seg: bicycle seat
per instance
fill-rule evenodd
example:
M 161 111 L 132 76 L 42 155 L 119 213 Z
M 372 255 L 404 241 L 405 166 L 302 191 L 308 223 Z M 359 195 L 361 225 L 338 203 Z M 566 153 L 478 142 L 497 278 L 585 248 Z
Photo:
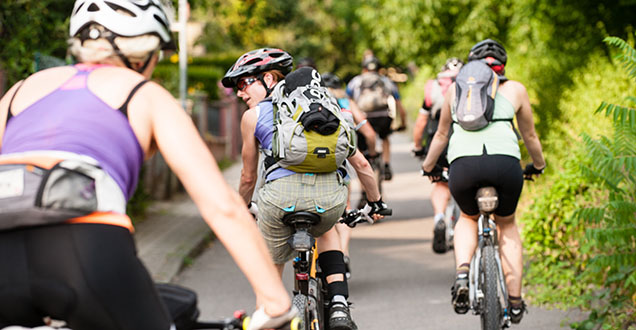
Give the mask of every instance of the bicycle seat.
M 498 197 L 496 189 L 490 186 L 488 187 L 483 187 L 478 190 L 476 196 L 477 203 L 480 211 L 488 213 L 493 212 L 497 208 L 498 204 Z
M 320 215 L 310 212 L 301 211 L 287 214 L 282 219 L 283 223 L 289 226 L 295 226 L 301 224 L 312 226 L 318 224 L 321 220 Z

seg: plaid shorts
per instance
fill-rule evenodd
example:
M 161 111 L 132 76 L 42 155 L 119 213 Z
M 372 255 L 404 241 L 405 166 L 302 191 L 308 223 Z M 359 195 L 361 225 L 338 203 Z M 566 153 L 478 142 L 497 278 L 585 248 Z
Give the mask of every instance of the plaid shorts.
M 293 233 L 293 228 L 286 225 L 282 222 L 283 216 L 292 211 L 306 211 L 320 214 L 321 222 L 310 229 L 310 233 L 315 237 L 319 237 L 333 227 L 345 210 L 347 198 L 347 188 L 341 176 L 334 172 L 325 174 L 299 173 L 277 179 L 267 183 L 259 190 L 257 202 L 259 210 L 259 217 L 258 224 L 275 264 L 283 264 L 292 258 L 293 252 L 287 241 Z

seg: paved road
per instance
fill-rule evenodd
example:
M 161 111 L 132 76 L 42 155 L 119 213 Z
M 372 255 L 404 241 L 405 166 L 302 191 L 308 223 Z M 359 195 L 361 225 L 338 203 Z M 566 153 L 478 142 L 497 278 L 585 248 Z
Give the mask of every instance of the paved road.
M 410 146 L 406 135 L 394 135 L 393 140 L 392 165 L 394 169 L 394 180 L 385 183 L 385 199 L 394 210 L 394 216 L 373 226 L 362 225 L 355 228 L 351 244 L 352 276 L 350 283 L 350 299 L 353 303 L 352 313 L 361 330 L 426 329 L 479 329 L 479 318 L 470 314 L 456 316 L 450 305 L 450 288 L 454 275 L 454 264 L 452 252 L 442 255 L 433 253 L 431 247 L 433 214 L 428 197 L 431 187 L 427 180 L 419 175 L 418 162 L 409 155 Z M 253 311 L 254 297 L 246 281 L 225 250 L 218 242 L 213 242 L 197 259 L 194 264 L 179 275 L 176 282 L 195 289 L 200 295 L 200 306 L 203 318 L 212 318 L 231 315 L 234 310 L 241 308 Z M 559 329 L 561 321 L 566 317 L 581 317 L 576 314 L 569 315 L 561 311 L 546 311 L 531 306 L 521 325 L 512 329 Z M 287 265 L 284 281 L 291 291 L 291 266 Z M 354 201 L 358 193 L 358 184 L 354 182 Z

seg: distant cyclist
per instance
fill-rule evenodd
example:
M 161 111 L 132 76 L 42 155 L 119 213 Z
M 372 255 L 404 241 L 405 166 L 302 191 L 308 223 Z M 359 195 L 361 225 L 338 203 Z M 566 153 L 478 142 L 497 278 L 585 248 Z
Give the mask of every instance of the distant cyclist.
M 157 62 L 160 49 L 174 49 L 167 15 L 159 1 L 95 0 L 77 0 L 70 18 L 70 52 L 80 61 L 77 65 L 47 69 L 34 74 L 13 86 L 0 101 L 0 188 L 0 305 L 0 328 L 12 325 L 40 327 L 45 316 L 65 321 L 71 329 L 134 330 L 166 330 L 175 328 L 148 272 L 138 258 L 132 234 L 134 229 L 125 212 L 126 202 L 135 190 L 143 161 L 159 150 L 189 192 L 208 224 L 231 253 L 251 284 L 261 308 L 255 312 L 250 329 L 267 329 L 280 326 L 292 317 L 291 300 L 266 252 L 264 241 L 240 197 L 225 182 L 212 155 L 201 139 L 190 118 L 166 89 L 148 80 Z M 37 193 L 41 202 L 33 203 Z
M 267 173 L 258 167 L 259 154 L 263 153 L 265 168 L 277 163 L 270 155 L 274 130 L 274 112 L 271 94 L 275 87 L 292 69 L 292 57 L 284 50 L 273 48 L 263 48 L 248 52 L 239 57 L 225 75 L 222 82 L 225 87 L 235 87 L 239 96 L 250 106 L 241 119 L 241 132 L 243 139 L 242 155 L 243 165 L 239 188 L 239 193 L 247 204 L 251 203 L 258 175 L 264 175 L 264 185 L 258 190 L 258 223 L 273 259 L 282 277 L 285 263 L 291 259 L 293 252 L 287 241 L 293 233 L 291 228 L 282 222 L 283 216 L 292 211 L 307 211 L 319 214 L 322 222 L 312 228 L 312 235 L 318 239 L 318 262 L 326 279 L 330 307 L 328 321 L 330 330 L 349 330 L 358 328 L 351 317 L 347 300 L 349 294 L 345 274 L 345 265 L 338 234 L 334 227 L 345 208 L 347 189 L 345 185 L 345 175 L 341 170 L 325 173 L 302 173 L 279 167 Z M 387 207 L 382 201 L 369 164 L 361 153 L 357 152 L 347 160 L 358 170 L 364 187 L 370 197 L 373 214 Z
M 368 120 L 371 125 L 382 140 L 382 159 L 385 165 L 383 171 L 385 180 L 391 180 L 393 175 L 390 163 L 390 143 L 389 136 L 392 132 L 391 124 L 393 120 L 390 113 L 390 108 L 394 105 L 401 120 L 401 126 L 398 130 L 402 130 L 406 128 L 406 113 L 400 101 L 400 95 L 397 87 L 389 78 L 379 74 L 380 62 L 375 56 L 369 54 L 364 57 L 362 64 L 362 73 L 356 76 L 349 81 L 346 90 L 347 94 L 353 99 L 361 110 L 365 112 Z
M 449 86 L 453 83 L 456 76 L 463 64 L 461 60 L 453 57 L 448 59 L 437 75 L 436 79 L 427 80 L 425 87 L 425 97 L 417 118 L 413 131 L 413 136 L 414 146 L 413 151 L 415 155 L 425 156 L 439 124 L 440 114 Z M 434 226 L 433 250 L 438 253 L 443 253 L 447 251 L 446 232 L 446 224 L 444 221 L 444 213 L 451 196 L 447 182 L 439 181 L 433 183 L 433 188 L 431 192 L 431 200 L 433 208 L 435 225 Z M 446 148 L 439 158 L 437 164 L 443 168 L 448 168 L 449 166 L 446 156 Z M 421 145 L 425 138 L 425 146 Z
M 503 267 L 509 293 L 511 320 L 514 324 L 520 322 L 526 307 L 521 297 L 522 273 L 522 244 L 515 218 L 515 212 L 522 189 L 524 176 L 540 175 L 546 165 L 542 152 L 541 144 L 535 132 L 533 117 L 528 95 L 524 85 L 519 82 L 505 78 L 505 66 L 507 62 L 507 54 L 502 44 L 490 39 L 486 39 L 474 45 L 469 52 L 468 61 L 484 61 L 498 75 L 501 82 L 495 98 L 493 118 L 510 119 L 490 122 L 486 127 L 478 131 L 466 131 L 456 122 L 455 85 L 450 88 L 443 106 L 439 126 L 422 167 L 425 172 L 433 173 L 438 158 L 448 143 L 448 160 L 450 164 L 450 190 L 461 210 L 461 217 L 455 228 L 454 245 L 457 269 L 455 282 L 452 289 L 452 301 L 456 311 L 465 311 L 469 300 L 468 285 L 469 264 L 477 245 L 477 222 L 479 211 L 475 198 L 477 189 L 482 186 L 494 186 L 497 190 L 500 204 L 494 213 L 499 230 L 499 241 Z M 522 171 L 519 162 L 521 156 L 518 141 L 511 120 L 516 117 L 523 140 L 533 161 Z M 449 131 L 452 124 L 454 133 L 449 137 Z
M 366 120 L 366 116 L 358 108 L 354 101 L 349 98 L 343 88 L 343 82 L 338 76 L 332 73 L 327 72 L 322 74 L 322 78 L 326 86 L 333 95 L 337 99 L 338 103 L 350 124 L 354 126 L 361 125 L 358 131 L 358 144 L 360 144 L 360 139 L 364 137 L 367 152 L 369 158 L 377 157 L 377 153 L 375 149 L 376 135 L 374 130 Z M 342 249 L 345 256 L 345 263 L 347 267 L 347 278 L 351 276 L 349 252 L 349 245 L 352 229 L 348 225 L 341 223 L 337 223 L 336 228 L 339 235 Z M 351 185 L 348 186 L 347 210 L 351 209 L 350 197 L 351 195 Z

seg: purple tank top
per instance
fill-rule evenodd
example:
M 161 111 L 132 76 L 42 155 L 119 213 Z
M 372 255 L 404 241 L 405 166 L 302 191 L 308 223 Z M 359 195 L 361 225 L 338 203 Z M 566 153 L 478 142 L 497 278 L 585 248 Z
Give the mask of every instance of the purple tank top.
M 136 188 L 139 173 L 144 157 L 144 153 L 125 115 L 120 111 L 109 106 L 87 88 L 87 77 L 95 67 L 77 65 L 78 72 L 60 87 L 9 119 L 3 138 L 1 154 L 46 150 L 63 151 L 89 156 L 98 161 L 100 165 L 117 183 L 128 200 Z
M 274 129 L 273 112 L 273 105 L 271 99 L 268 98 L 259 103 L 259 113 L 254 134 L 263 149 L 271 151 L 272 149 L 272 141 Z M 277 168 L 267 175 L 266 181 L 270 181 L 294 174 L 296 172 L 283 168 Z

